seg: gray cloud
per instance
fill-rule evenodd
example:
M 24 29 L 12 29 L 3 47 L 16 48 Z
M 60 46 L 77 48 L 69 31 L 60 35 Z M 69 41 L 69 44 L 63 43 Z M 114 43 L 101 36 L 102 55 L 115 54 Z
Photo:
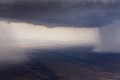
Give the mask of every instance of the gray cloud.
M 99 29 L 100 34 L 100 38 L 98 46 L 96 47 L 97 49 L 97 51 L 106 52 L 119 52 L 120 54 L 120 35 L 119 37 L 120 33 L 120 25 L 119 27 L 120 23 L 120 20 L 116 20 L 118 21 L 114 21 L 112 24 L 108 24 L 104 26 Z
M 3 18 L 8 19 L 12 19 L 24 22 L 29 22 L 35 24 L 41 24 L 55 26 L 53 25 L 58 25 L 75 26 L 86 26 L 91 27 L 102 26 L 111 23 L 115 20 L 119 19 L 120 17 L 120 1 L 116 0 L 112 1 L 114 0 L 9 0 L 0 0 L 0 17 Z
M 120 45 L 117 44 L 120 43 L 115 41 L 118 39 L 113 36 L 118 36 L 118 32 L 117 34 L 114 34 L 118 28 L 113 28 L 117 25 L 109 25 L 107 24 L 111 24 L 117 20 L 119 20 L 120 18 L 120 0 L 4 0 L 0 0 L 0 18 L 7 19 L 5 20 L 15 21 L 28 22 L 34 24 L 40 24 L 48 26 L 52 26 L 54 27 L 55 25 L 60 26 L 62 25 L 67 26 L 74 26 L 93 27 L 98 27 L 102 26 L 104 27 L 100 29 L 100 38 L 102 39 L 100 44 L 100 48 L 98 49 L 102 49 L 99 51 L 117 51 L 117 49 L 119 53 L 119 49 L 118 48 Z M 106 27 L 107 25 L 111 27 Z M 109 42 L 108 40 L 109 37 Z

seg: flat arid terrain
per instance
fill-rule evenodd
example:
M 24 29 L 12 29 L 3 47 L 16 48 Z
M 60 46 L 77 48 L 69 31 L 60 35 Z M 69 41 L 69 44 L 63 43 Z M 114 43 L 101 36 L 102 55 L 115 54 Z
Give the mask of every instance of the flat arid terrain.
M 29 60 L 22 63 L 13 65 L 8 65 L 0 68 L 0 79 L 3 80 L 120 80 L 120 54 L 116 53 L 99 53 L 88 51 L 74 49 L 58 50 L 43 50 L 35 49 L 37 50 L 28 51 L 28 53 L 26 53 Z

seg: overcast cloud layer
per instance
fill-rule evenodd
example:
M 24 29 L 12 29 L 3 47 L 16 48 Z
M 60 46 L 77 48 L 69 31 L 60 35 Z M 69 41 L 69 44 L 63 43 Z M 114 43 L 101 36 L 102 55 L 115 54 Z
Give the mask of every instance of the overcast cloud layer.
M 24 22 L 29 22 L 35 24 L 40 24 L 49 25 L 53 26 L 56 25 L 77 26 L 95 27 L 103 26 L 107 24 L 111 23 L 115 20 L 118 20 L 120 17 L 120 1 L 118 0 L 0 0 L 0 18 L 8 19 L 12 19 Z

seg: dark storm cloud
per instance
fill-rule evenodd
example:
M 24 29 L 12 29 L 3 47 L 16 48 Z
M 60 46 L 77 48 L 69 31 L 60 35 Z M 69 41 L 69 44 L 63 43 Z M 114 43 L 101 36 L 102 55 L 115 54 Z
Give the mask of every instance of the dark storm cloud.
M 102 26 L 111 23 L 115 20 L 119 19 L 120 17 L 120 1 L 118 0 L 0 0 L 0 17 L 6 19 L 12 19 L 24 22 L 30 22 L 34 24 L 38 24 L 51 25 L 51 26 L 56 25 L 76 26 L 87 26 L 91 27 L 96 26 Z

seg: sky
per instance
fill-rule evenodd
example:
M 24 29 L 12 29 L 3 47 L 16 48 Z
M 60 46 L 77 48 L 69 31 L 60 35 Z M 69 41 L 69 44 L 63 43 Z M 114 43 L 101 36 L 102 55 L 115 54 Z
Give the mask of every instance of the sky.
M 28 59 L 25 53 L 26 53 L 27 50 L 32 49 L 60 49 L 73 47 L 94 46 L 98 43 L 97 39 L 99 34 L 99 30 L 98 28 L 94 28 L 78 27 L 74 28 L 76 27 L 57 26 L 55 27 L 48 27 L 44 25 L 36 25 L 24 22 L 16 22 L 10 21 L 10 22 L 6 20 L 1 20 L 0 23 L 0 64 L 3 63 L 3 64 L 8 63 L 19 63 Z
M 6 21 L 10 24 L 4 23 L 8 26 L 17 26 L 13 29 L 15 32 L 14 36 L 17 32 L 17 35 L 19 35 L 19 37 L 15 38 L 20 40 L 22 39 L 37 39 L 42 41 L 45 40 L 50 41 L 54 41 L 60 43 L 69 43 L 69 44 L 73 43 L 77 43 L 76 40 L 80 40 L 78 42 L 83 40 L 83 44 L 88 42 L 94 44 L 94 42 L 99 41 L 96 45 L 99 45 L 97 49 L 99 51 L 105 51 L 116 52 L 114 51 L 120 52 L 118 48 L 120 45 L 118 45 L 120 37 L 119 36 L 119 28 L 120 10 L 120 1 L 118 0 L 0 0 L 0 17 L 1 21 Z M 71 39 L 74 42 L 70 42 Z M 65 35 L 63 36 L 58 36 L 60 35 Z M 26 26 L 30 26 L 29 28 Z M 97 34 L 97 38 L 96 40 L 96 36 Z M 34 42 L 34 40 L 30 41 Z M 36 30 L 35 32 L 33 31 Z M 109 47 L 112 46 L 114 47 Z
M 8 23 L 7 21 L 0 21 L 1 30 L 3 30 L 2 26 L 3 27 L 5 28 L 3 32 L 5 32 L 2 34 L 6 33 L 6 35 L 1 35 L 1 37 L 3 37 L 1 41 L 2 43 L 5 42 L 14 43 L 15 45 L 17 44 L 19 46 L 33 47 L 36 46 L 40 47 L 49 45 L 50 47 L 50 45 L 56 47 L 56 45 L 59 46 L 61 45 L 66 46 L 64 45 L 68 46 L 72 46 L 89 45 L 96 45 L 97 41 L 97 38 L 99 34 L 99 32 L 98 28 L 78 28 L 70 27 L 58 26 L 51 28 L 47 27 L 43 25 L 36 25 L 36 26 L 32 24 L 27 23 L 11 22 Z M 6 41 L 6 37 L 7 39 L 9 41 Z

